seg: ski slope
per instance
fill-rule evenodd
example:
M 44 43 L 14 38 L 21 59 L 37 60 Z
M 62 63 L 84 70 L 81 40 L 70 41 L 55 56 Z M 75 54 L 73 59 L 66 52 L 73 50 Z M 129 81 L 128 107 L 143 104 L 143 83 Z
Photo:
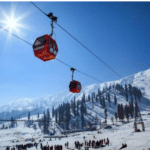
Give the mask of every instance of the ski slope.
M 148 115 L 148 111 L 144 111 L 142 112 L 142 116 L 145 126 L 145 131 L 143 132 L 134 132 L 133 124 L 134 120 L 135 119 L 130 119 L 130 122 L 128 123 L 115 122 L 114 126 L 110 120 L 108 120 L 108 124 L 112 126 L 112 129 L 100 129 L 100 131 L 99 135 L 97 131 L 89 132 L 80 132 L 76 133 L 68 134 L 68 138 L 61 138 L 61 140 L 56 139 L 56 141 L 53 137 L 51 142 L 48 138 L 45 138 L 44 140 L 44 136 L 41 132 L 39 128 L 35 131 L 32 127 L 30 128 L 24 127 L 24 123 L 23 122 L 19 122 L 17 128 L 10 129 L 0 130 L 0 148 L 1 150 L 5 150 L 7 146 L 11 146 L 11 148 L 16 145 L 30 143 L 30 141 L 25 141 L 25 140 L 33 138 L 35 139 L 35 142 L 39 143 L 40 138 L 43 142 L 41 144 L 46 145 L 48 141 L 49 146 L 59 145 L 58 144 L 63 146 L 63 150 L 67 150 L 66 149 L 64 145 L 68 140 L 69 144 L 69 148 L 73 149 L 75 148 L 74 143 L 76 141 L 84 142 L 83 136 L 86 136 L 85 140 L 98 140 L 109 138 L 110 142 L 109 146 L 100 149 L 107 150 L 118 150 L 122 145 L 122 143 L 126 143 L 128 147 L 123 149 L 128 150 L 147 150 L 150 146 L 150 115 Z M 28 150 L 34 150 L 37 148 L 33 147 L 32 148 L 28 148 Z M 139 124 L 138 127 L 141 131 L 143 129 L 142 128 Z M 38 146 L 38 150 L 40 150 L 40 143 Z M 59 131 L 56 133 L 60 135 L 60 132 Z M 90 148 L 90 150 L 94 150 L 94 148 Z M 34 116 L 33 119 L 36 119 L 36 116 Z M 84 147 L 80 148 L 84 150 Z M 97 137 L 94 139 L 93 136 Z M 18 140 L 20 142 L 15 142 Z M 14 141 L 14 143 L 11 142 Z M 26 119 L 28 118 L 23 118 Z M 4 123 L 7 124 L 9 123 Z

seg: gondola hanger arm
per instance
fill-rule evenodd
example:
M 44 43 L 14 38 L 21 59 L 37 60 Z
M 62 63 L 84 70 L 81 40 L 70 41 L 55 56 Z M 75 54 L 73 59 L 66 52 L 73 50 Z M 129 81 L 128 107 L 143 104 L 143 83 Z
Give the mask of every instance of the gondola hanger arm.
M 72 71 L 72 82 L 73 80 L 73 76 L 75 69 L 73 68 L 69 69 Z
M 50 12 L 50 13 L 46 15 L 51 19 L 51 25 L 50 23 L 51 27 L 51 34 L 48 36 L 52 37 L 53 35 L 53 30 L 54 26 L 53 25 L 53 21 L 57 22 L 57 17 L 52 15 L 54 14 Z

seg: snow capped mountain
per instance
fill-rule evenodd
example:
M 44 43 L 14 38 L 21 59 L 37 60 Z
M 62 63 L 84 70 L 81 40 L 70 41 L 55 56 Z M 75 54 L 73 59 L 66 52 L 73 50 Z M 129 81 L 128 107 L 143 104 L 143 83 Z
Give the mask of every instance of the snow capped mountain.
M 4 118 L 8 117 L 7 119 L 10 119 L 10 115 L 14 116 L 16 116 L 11 112 L 15 111 L 17 115 L 20 114 L 24 114 L 28 112 L 29 110 L 33 112 L 33 114 L 37 114 L 37 112 L 39 112 L 47 109 L 47 108 L 51 109 L 53 105 L 56 107 L 60 104 L 64 102 L 70 102 L 74 97 L 75 95 L 76 99 L 77 100 L 81 100 L 83 93 L 84 93 L 86 97 L 93 92 L 98 93 L 98 88 L 102 89 L 101 90 L 105 87 L 118 83 L 123 85 L 131 83 L 134 86 L 136 86 L 141 89 L 142 92 L 144 97 L 148 99 L 150 99 L 150 69 L 147 69 L 149 70 L 139 72 L 139 73 L 132 75 L 116 81 L 112 81 L 99 84 L 95 84 L 89 85 L 83 88 L 81 93 L 77 94 L 74 94 L 70 92 L 67 90 L 63 91 L 60 93 L 53 95 L 43 97 L 39 98 L 30 98 L 20 99 L 3 106 L 0 107 L 0 119 L 2 116 L 3 120 Z M 8 111 L 9 115 L 8 114 L 6 115 L 6 114 Z

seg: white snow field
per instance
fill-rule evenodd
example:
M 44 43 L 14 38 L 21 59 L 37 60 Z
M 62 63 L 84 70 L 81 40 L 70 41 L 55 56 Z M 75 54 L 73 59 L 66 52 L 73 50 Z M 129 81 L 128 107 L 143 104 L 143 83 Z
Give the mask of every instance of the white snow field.
M 35 130 L 31 127 L 32 128 L 24 127 L 24 122 L 18 122 L 18 128 L 0 130 L 0 150 L 5 150 L 7 146 L 11 146 L 11 148 L 15 146 L 15 145 L 31 143 L 33 142 L 24 140 L 34 138 L 35 142 L 39 143 L 40 138 L 43 142 L 42 141 L 43 146 L 47 144 L 48 141 L 49 146 L 56 145 L 61 145 L 63 146 L 63 150 L 67 150 L 66 149 L 64 145 L 68 140 L 69 144 L 69 149 L 75 149 L 75 147 L 74 142 L 77 141 L 84 142 L 83 136 L 86 136 L 85 140 L 95 140 L 95 141 L 103 139 L 108 137 L 110 141 L 110 145 L 99 149 L 108 150 L 119 150 L 120 147 L 125 143 L 127 144 L 127 148 L 123 148 L 126 150 L 148 150 L 150 147 L 150 115 L 148 115 L 148 112 L 150 113 L 150 111 L 142 111 L 144 112 L 141 112 L 144 124 L 145 124 L 145 130 L 143 133 L 141 125 L 138 125 L 138 128 L 142 131 L 140 132 L 134 132 L 133 123 L 134 123 L 134 119 L 130 119 L 129 123 L 125 122 L 125 123 L 115 121 L 114 125 L 113 126 L 112 123 L 109 119 L 107 124 L 108 124 L 112 126 L 112 129 L 99 129 L 99 133 L 96 131 L 86 132 L 82 132 L 70 133 L 67 138 L 61 138 L 61 140 L 58 140 L 58 138 L 52 138 L 52 141 L 49 140 L 49 138 L 44 138 L 44 136 L 40 129 Z M 29 148 L 26 150 L 36 150 L 36 147 L 31 147 L 33 148 Z M 37 148 L 39 150 L 40 150 L 40 143 Z M 89 148 L 89 150 L 94 150 L 94 148 Z M 32 118 L 34 119 L 37 117 L 35 116 Z M 11 123 L 5 123 L 5 125 L 9 124 Z M 59 131 L 56 132 L 60 135 Z M 83 147 L 80 149 L 84 149 L 84 145 Z M 18 140 L 20 142 L 15 142 Z M 21 118 L 24 119 L 28 119 L 26 118 Z M 95 138 L 92 137 L 95 135 Z M 45 141 L 42 140 L 45 139 Z M 14 141 L 14 143 L 11 142 Z

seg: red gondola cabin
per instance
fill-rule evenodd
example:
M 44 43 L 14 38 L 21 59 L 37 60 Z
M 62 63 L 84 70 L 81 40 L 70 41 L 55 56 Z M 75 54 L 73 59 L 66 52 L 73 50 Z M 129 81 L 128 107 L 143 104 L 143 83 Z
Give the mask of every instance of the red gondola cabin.
M 56 56 L 58 52 L 58 48 L 55 40 L 50 37 L 50 36 L 46 34 L 46 35 L 39 37 L 36 39 L 33 45 L 33 49 L 35 56 L 39 58 L 44 61 L 46 61 L 50 60 L 55 59 Z
M 79 93 L 81 90 L 81 83 L 77 81 L 74 80 L 70 82 L 69 86 L 70 92 L 77 93 Z

